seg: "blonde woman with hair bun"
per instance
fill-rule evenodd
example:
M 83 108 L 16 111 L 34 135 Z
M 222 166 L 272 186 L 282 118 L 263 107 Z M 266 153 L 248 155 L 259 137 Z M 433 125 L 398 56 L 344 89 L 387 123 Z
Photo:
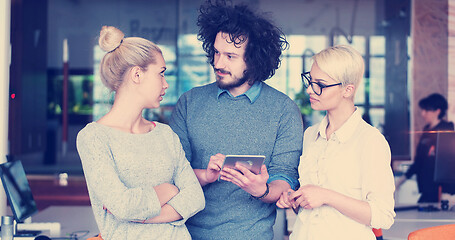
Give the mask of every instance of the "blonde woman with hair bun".
M 283 208 L 293 208 L 298 214 L 289 240 L 333 239 L 344 240 L 376 240 L 372 228 L 381 229 L 388 229 L 393 224 L 395 215 L 394 208 L 394 179 L 391 167 L 391 155 L 389 145 L 381 133 L 362 119 L 360 111 L 354 104 L 355 94 L 364 73 L 364 62 L 362 56 L 352 47 L 345 45 L 326 48 L 312 57 L 313 62 L 311 71 L 301 75 L 306 91 L 310 98 L 311 106 L 314 110 L 325 111 L 326 115 L 321 122 L 308 128 L 304 133 L 303 150 L 299 165 L 300 187 L 297 191 L 290 189 L 282 194 L 276 206 Z
M 186 220 L 204 208 L 205 202 L 201 187 L 184 153 L 178 137 L 167 125 L 145 119 L 141 114 L 145 108 L 158 108 L 169 86 L 164 77 L 166 66 L 161 50 L 151 41 L 136 37 L 124 37 L 123 31 L 111 26 L 103 26 L 99 38 L 99 45 L 106 53 L 100 64 L 100 73 L 103 84 L 116 94 L 111 111 L 95 122 L 88 123 L 77 135 L 77 149 L 82 162 L 93 211 L 102 238 L 107 240 L 126 239 L 192 239 L 185 225 Z

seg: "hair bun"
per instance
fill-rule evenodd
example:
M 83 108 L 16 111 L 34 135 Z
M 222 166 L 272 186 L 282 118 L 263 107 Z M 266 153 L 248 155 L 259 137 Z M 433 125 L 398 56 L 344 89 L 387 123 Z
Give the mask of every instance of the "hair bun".
M 124 37 L 124 33 L 118 29 L 114 27 L 110 26 L 103 26 L 100 32 L 99 41 L 99 45 L 103 51 L 108 52 L 110 52 L 114 50 L 120 46 Z

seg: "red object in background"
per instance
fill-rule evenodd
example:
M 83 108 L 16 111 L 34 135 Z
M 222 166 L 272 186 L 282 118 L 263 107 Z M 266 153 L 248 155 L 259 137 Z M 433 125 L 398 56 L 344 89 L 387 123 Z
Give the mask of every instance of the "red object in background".
M 63 136 L 63 142 L 67 142 L 68 122 L 68 71 L 69 65 L 68 67 L 68 62 L 64 62 L 63 69 L 63 91 L 62 96 L 63 94 L 62 103 L 62 122 L 63 132 L 62 130 Z
M 376 229 L 374 228 L 372 229 L 375 236 L 377 240 L 382 240 L 383 238 L 383 236 L 382 229 Z
M 12 93 L 11 95 L 11 99 L 15 99 L 16 96 L 15 93 Z
M 68 44 L 67 39 L 64 39 L 63 44 L 63 76 L 62 103 L 62 155 L 65 156 L 66 154 L 67 149 L 68 131 L 68 96 L 69 66 L 68 62 L 69 58 L 68 51 Z

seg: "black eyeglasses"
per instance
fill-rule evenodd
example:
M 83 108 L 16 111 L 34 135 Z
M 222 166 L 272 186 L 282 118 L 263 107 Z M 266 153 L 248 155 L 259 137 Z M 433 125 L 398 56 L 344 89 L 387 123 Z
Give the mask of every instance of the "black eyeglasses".
M 301 74 L 302 81 L 304 85 L 305 88 L 308 88 L 310 85 L 315 94 L 319 96 L 322 94 L 322 91 L 324 88 L 331 87 L 343 84 L 341 83 L 339 83 L 328 85 L 323 84 L 319 82 L 315 82 L 311 81 L 311 79 L 310 72 L 306 72 Z

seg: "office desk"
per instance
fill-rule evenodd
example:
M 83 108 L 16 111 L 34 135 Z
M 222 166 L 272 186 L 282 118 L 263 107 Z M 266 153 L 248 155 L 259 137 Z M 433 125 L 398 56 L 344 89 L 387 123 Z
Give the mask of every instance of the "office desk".
M 455 224 L 455 211 L 422 212 L 415 210 L 409 210 L 407 211 L 400 211 L 396 212 L 396 216 L 395 221 L 391 228 L 387 230 L 383 230 L 383 238 L 389 240 L 406 240 L 410 232 L 423 228 L 436 226 L 450 224 Z
M 89 231 L 85 236 L 77 239 L 86 239 L 94 236 L 99 233 L 97 225 L 95 221 L 91 206 L 52 206 L 45 209 L 32 217 L 32 222 L 60 222 L 61 226 L 61 237 L 68 237 L 72 233 L 81 231 Z M 80 236 L 81 232 L 77 235 Z M 46 235 L 46 232 L 42 232 Z

